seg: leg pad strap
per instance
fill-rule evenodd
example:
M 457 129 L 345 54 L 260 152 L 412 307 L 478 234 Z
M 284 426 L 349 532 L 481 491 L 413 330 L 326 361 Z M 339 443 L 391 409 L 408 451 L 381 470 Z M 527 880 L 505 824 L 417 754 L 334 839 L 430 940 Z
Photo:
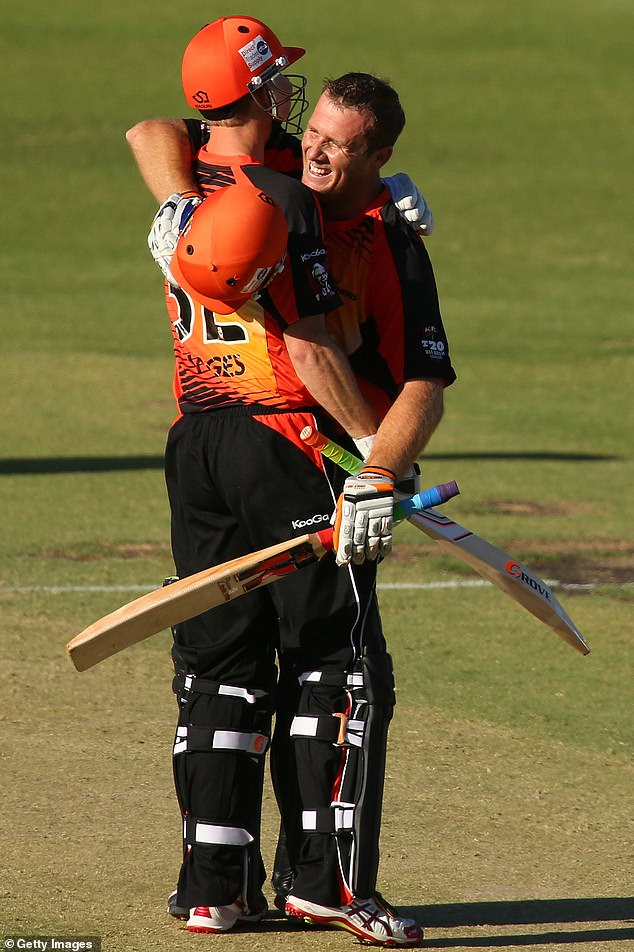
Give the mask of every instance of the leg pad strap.
M 188 816 L 184 818 L 183 833 L 185 844 L 189 846 L 204 844 L 245 847 L 255 839 L 245 828 L 216 824 Z
M 250 690 L 244 687 L 235 685 L 229 685 L 207 679 L 200 678 L 190 674 L 177 673 L 172 682 L 172 689 L 182 703 L 186 702 L 193 694 L 201 694 L 227 696 L 232 696 L 243 700 L 249 704 L 255 704 L 268 696 L 266 691 L 258 689 Z
M 334 802 L 330 808 L 320 808 L 302 811 L 302 826 L 305 833 L 322 833 L 329 834 L 352 833 L 353 826 L 355 803 Z
M 173 753 L 177 754 L 193 752 L 207 752 L 211 750 L 228 750 L 248 753 L 260 756 L 266 752 L 269 744 L 269 737 L 263 733 L 228 730 L 216 730 L 204 727 L 190 726 L 178 726 L 177 730 Z

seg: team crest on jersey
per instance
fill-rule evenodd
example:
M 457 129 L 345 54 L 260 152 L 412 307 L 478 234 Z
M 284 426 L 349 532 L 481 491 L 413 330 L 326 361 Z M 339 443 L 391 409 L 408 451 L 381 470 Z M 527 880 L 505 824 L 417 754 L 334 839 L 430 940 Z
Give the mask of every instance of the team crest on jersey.
M 265 63 L 272 58 L 272 52 L 269 46 L 262 36 L 259 35 L 237 51 L 239 52 L 252 73 Z

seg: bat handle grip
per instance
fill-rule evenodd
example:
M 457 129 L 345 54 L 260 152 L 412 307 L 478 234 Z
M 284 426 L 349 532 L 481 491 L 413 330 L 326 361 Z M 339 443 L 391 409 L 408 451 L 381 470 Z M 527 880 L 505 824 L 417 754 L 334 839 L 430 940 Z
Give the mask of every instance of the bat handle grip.
M 320 530 L 316 533 L 321 543 L 327 551 L 334 549 L 334 531 L 332 527 L 325 528 L 327 529 Z
M 413 513 L 421 510 L 428 509 L 446 502 L 460 493 L 456 481 L 453 480 L 447 483 L 437 485 L 422 491 L 409 498 L 397 502 L 394 508 L 394 519 L 402 519 Z

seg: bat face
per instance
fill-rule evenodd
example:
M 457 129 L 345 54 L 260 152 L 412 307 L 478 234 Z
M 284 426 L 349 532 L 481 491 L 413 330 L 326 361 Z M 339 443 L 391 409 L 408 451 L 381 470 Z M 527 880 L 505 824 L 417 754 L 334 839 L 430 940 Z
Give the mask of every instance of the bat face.
M 75 637 L 65 647 L 77 670 L 83 671 L 112 655 L 161 631 L 265 585 L 318 561 L 332 545 L 332 529 L 327 529 L 322 532 L 305 535 L 291 541 L 278 544 L 177 581 L 140 597 L 98 620 Z
M 569 644 L 584 655 L 590 652 L 589 646 L 561 605 L 548 585 L 538 576 L 519 561 L 511 558 L 505 553 L 464 527 L 454 522 L 435 510 L 431 509 L 410 516 L 409 521 L 438 542 L 450 553 L 468 564 L 483 577 L 499 588 L 550 627 Z

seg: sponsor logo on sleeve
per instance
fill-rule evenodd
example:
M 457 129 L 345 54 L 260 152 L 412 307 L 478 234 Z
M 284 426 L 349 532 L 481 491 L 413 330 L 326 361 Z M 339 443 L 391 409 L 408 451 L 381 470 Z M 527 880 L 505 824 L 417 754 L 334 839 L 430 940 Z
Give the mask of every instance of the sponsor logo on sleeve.
M 327 270 L 322 264 L 317 262 L 313 265 L 311 273 L 318 285 L 320 290 L 319 298 L 329 298 L 335 296 L 335 291 L 331 283 L 330 276 Z
M 431 337 L 426 337 L 421 339 L 421 345 L 427 357 L 436 360 L 442 360 L 446 355 L 446 345 L 444 341 L 440 340 L 436 340 Z
M 310 251 L 301 254 L 301 260 L 303 264 L 310 260 L 316 258 L 321 258 L 326 256 L 326 249 L 323 247 L 319 248 L 315 248 Z

